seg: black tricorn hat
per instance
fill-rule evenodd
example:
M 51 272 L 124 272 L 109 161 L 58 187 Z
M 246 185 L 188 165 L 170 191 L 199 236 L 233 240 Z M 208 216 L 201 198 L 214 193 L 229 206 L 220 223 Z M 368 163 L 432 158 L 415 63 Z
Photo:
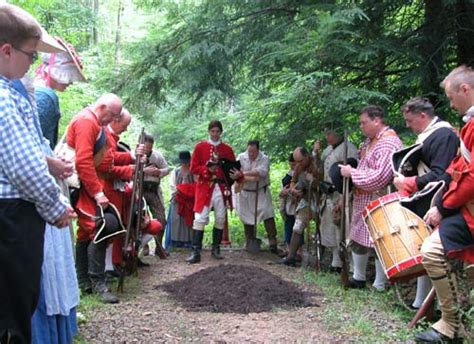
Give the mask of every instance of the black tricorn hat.
M 341 161 L 335 163 L 331 166 L 329 171 L 329 175 L 335 188 L 339 193 L 343 193 L 343 179 L 339 165 L 344 163 Z M 356 168 L 358 164 L 357 160 L 353 158 L 348 158 L 346 163 L 350 165 L 354 168 Z M 349 179 L 349 190 L 351 190 L 353 185 L 351 179 Z
M 402 149 L 393 153 L 392 156 L 392 167 L 394 171 L 408 177 L 418 175 L 418 166 L 422 158 L 422 142 Z
M 96 244 L 114 236 L 119 234 L 126 233 L 125 227 L 122 222 L 120 214 L 116 207 L 111 203 L 110 203 L 108 207 L 104 210 L 101 205 L 97 206 L 96 227 L 96 233 L 92 243 Z
M 191 155 L 189 151 L 180 151 L 178 157 L 180 162 L 183 163 L 189 163 L 191 159 Z
M 423 218 L 430 208 L 434 206 L 436 202 L 438 197 L 440 197 L 444 188 L 446 184 L 443 180 L 428 183 L 424 188 L 409 196 L 400 199 L 400 204 L 404 207 L 412 211 L 416 214 L 421 218 Z

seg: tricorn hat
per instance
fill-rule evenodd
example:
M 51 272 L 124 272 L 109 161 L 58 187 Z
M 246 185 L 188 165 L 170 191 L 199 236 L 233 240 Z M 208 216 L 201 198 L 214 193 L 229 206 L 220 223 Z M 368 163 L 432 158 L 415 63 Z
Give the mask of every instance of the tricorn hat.
M 402 149 L 393 153 L 392 158 L 392 167 L 394 171 L 399 173 L 407 177 L 414 176 L 418 176 L 418 166 L 422 158 L 422 142 Z
M 329 171 L 329 175 L 335 188 L 339 193 L 343 193 L 343 177 L 341 174 L 341 170 L 339 166 L 339 165 L 344 163 L 341 161 L 335 163 L 331 166 Z M 358 164 L 357 160 L 353 158 L 348 158 L 346 163 L 350 165 L 354 168 L 356 168 Z M 351 179 L 349 179 L 349 190 L 351 190 L 353 185 Z
M 97 206 L 96 227 L 96 233 L 92 243 L 96 244 L 114 236 L 119 234 L 126 233 L 125 227 L 122 222 L 120 214 L 116 207 L 111 203 L 104 210 L 102 206 Z
M 428 183 L 424 188 L 409 196 L 400 199 L 400 204 L 404 207 L 412 211 L 420 217 L 423 218 L 430 208 L 434 206 L 436 202 L 438 197 L 441 195 L 446 184 L 445 181 L 441 180 Z

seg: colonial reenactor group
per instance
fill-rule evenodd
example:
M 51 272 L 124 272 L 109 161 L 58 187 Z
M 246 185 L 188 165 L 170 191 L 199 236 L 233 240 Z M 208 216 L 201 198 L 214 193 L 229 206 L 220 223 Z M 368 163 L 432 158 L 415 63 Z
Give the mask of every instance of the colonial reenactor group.
M 417 291 L 411 307 L 419 309 L 434 287 L 441 312 L 441 319 L 415 337 L 415 341 L 433 343 L 460 341 L 465 335 L 457 300 L 458 281 L 451 267 L 453 258 L 463 262 L 470 289 L 474 282 L 474 168 L 471 160 L 474 147 L 474 70 L 463 65 L 452 70 L 441 84 L 452 107 L 462 116 L 465 123 L 460 132 L 437 116 L 428 98 L 415 97 L 402 106 L 401 113 L 407 125 L 417 137 L 415 144 L 407 148 L 387 122 L 383 107 L 376 105 L 365 106 L 359 113 L 360 131 L 366 137 L 358 150 L 345 134 L 342 119 L 336 119 L 324 126 L 325 144 L 315 141 L 311 151 L 302 144 L 289 153 L 289 169 L 282 182 L 279 211 L 283 219 L 285 246 L 280 251 L 270 184 L 270 158 L 262 151 L 259 140 L 249 140 L 245 151 L 236 156 L 233 148 L 222 140 L 223 126 L 218 119 L 208 123 L 208 138 L 196 144 L 193 150 L 179 152 L 180 167 L 172 171 L 163 155 L 153 147 L 155 138 L 143 132 L 136 147 L 131 148 L 119 140 L 134 118 L 116 94 L 105 94 L 75 115 L 62 138 L 57 137 L 60 109 L 56 91 L 63 91 L 74 82 L 85 81 L 81 59 L 71 45 L 61 39 L 49 36 L 33 17 L 14 5 L 0 4 L 0 264 L 0 343 L 47 343 L 52 332 L 58 334 L 54 342 L 71 343 L 77 331 L 76 308 L 79 302 L 79 291 L 98 294 L 104 303 L 117 303 L 120 299 L 110 290 L 107 282 L 112 276 L 122 278 L 139 267 L 149 265 L 138 256 L 151 254 L 149 243 L 155 238 L 156 255 L 165 260 L 173 247 L 189 247 L 188 264 L 199 264 L 203 258 L 203 236 L 213 212 L 211 258 L 221 260 L 227 255 L 221 248 L 228 224 L 227 209 L 235 209 L 242 223 L 246 250 L 257 253 L 263 241 L 257 237 L 257 225 L 262 222 L 266 231 L 269 250 L 281 265 L 296 266 L 301 259 L 304 242 L 313 237 L 304 235 L 313 220 L 317 222 L 321 249 L 331 256 L 328 271 L 338 273 L 345 270 L 345 257 L 350 261 L 351 275 L 347 288 L 367 288 L 367 268 L 369 257 L 375 257 L 375 280 L 371 286 L 382 292 L 401 275 L 417 279 Z M 427 234 L 420 238 L 418 246 L 405 242 L 403 231 L 414 226 L 412 219 L 403 225 L 389 216 L 393 206 L 401 213 L 416 219 Z M 407 258 L 398 262 L 384 240 L 388 236 L 402 242 Z M 167 217 L 160 181 L 170 173 L 172 196 Z M 33 80 L 24 76 L 37 57 L 42 52 L 40 65 Z M 74 244 L 70 234 L 74 217 L 77 221 Z

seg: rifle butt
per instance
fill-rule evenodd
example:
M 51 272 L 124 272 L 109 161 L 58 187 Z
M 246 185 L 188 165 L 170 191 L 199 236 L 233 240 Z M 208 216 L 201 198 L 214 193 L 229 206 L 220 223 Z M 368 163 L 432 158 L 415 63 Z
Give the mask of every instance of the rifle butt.
M 341 242 L 341 246 L 339 252 L 342 263 L 341 272 L 341 284 L 345 290 L 349 288 L 349 270 L 347 260 L 347 251 L 345 247 Z
M 408 329 L 412 329 L 417 324 L 419 320 L 427 315 L 434 304 L 436 293 L 434 288 L 432 288 L 421 306 L 413 318 L 408 325 Z

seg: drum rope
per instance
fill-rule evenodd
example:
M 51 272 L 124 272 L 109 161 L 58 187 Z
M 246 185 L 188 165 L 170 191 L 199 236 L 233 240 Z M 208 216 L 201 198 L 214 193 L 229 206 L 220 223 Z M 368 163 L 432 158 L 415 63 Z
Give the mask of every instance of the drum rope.
M 382 237 L 382 240 L 379 240 L 387 253 L 393 264 L 395 264 L 396 261 L 390 252 L 390 251 L 386 245 Z M 370 212 L 368 212 L 368 216 L 374 229 L 374 235 L 375 237 L 377 227 L 373 218 Z M 377 246 L 378 245 L 374 245 L 375 248 L 378 253 L 379 253 L 379 257 L 383 257 L 380 250 L 379 252 Z M 384 266 L 385 265 L 382 258 L 380 260 Z M 386 266 L 385 269 L 387 270 Z

